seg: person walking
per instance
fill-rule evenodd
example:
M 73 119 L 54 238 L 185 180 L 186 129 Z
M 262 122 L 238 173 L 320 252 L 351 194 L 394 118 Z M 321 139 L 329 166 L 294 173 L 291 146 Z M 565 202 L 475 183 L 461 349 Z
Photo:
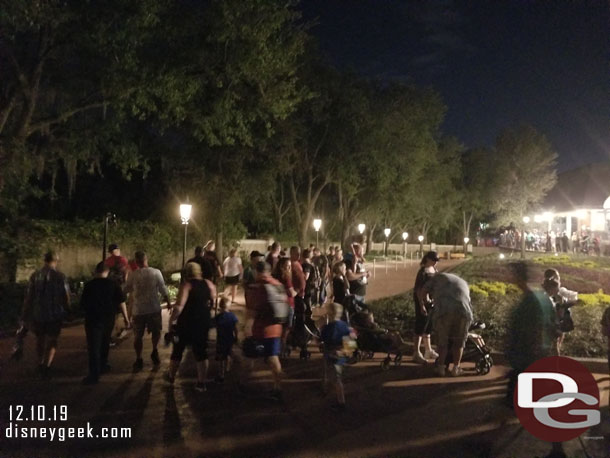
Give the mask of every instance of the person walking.
M 214 267 L 208 258 L 204 257 L 204 248 L 201 246 L 196 246 L 194 253 L 194 257 L 186 261 L 185 266 L 189 263 L 194 262 L 200 265 L 202 272 L 203 278 L 212 278 L 214 275 Z
M 304 299 L 307 309 L 309 310 L 318 305 L 317 300 L 317 294 L 320 283 L 320 273 L 317 268 L 313 263 L 311 258 L 312 252 L 308 248 L 302 251 L 301 259 L 301 263 L 305 281 L 305 290 Z
M 204 248 L 204 252 L 203 257 L 210 262 L 212 268 L 211 277 L 207 277 L 205 270 L 203 273 L 203 278 L 211 280 L 214 285 L 217 285 L 218 280 L 223 278 L 223 273 L 220 264 L 219 259 L 215 251 L 215 242 L 210 240 L 206 244 Z
M 129 263 L 126 257 L 122 256 L 120 248 L 117 243 L 113 243 L 108 246 L 109 257 L 104 260 L 104 264 L 109 268 L 109 273 L 108 278 L 116 283 L 121 288 L 123 288 L 127 277 L 129 273 Z M 111 347 L 118 345 L 122 339 L 128 335 L 128 329 L 120 319 L 118 315 L 120 315 L 118 308 L 115 317 L 115 323 L 111 335 Z
M 256 250 L 253 250 L 250 254 L 250 265 L 245 268 L 243 274 L 242 282 L 242 286 L 245 292 L 248 287 L 256 281 L 255 267 L 257 263 L 263 260 L 263 254 Z
M 440 356 L 431 348 L 431 340 L 432 322 L 429 315 L 432 311 L 433 303 L 429 297 L 420 295 L 423 287 L 437 272 L 436 265 L 439 260 L 438 253 L 434 251 L 430 251 L 422 257 L 420 264 L 420 268 L 417 274 L 413 292 L 413 298 L 415 306 L 415 318 L 414 339 L 413 362 L 425 364 L 430 359 L 434 360 Z M 423 340 L 425 352 L 422 356 L 420 348 Z
M 230 311 L 231 303 L 227 297 L 222 297 L 219 304 L 220 312 L 215 316 L 214 321 L 217 335 L 216 340 L 216 359 L 219 363 L 218 374 L 216 378 L 216 382 L 220 383 L 224 382 L 225 373 L 230 371 L 232 360 L 232 348 L 238 339 L 237 326 L 238 320 L 235 314 Z
M 315 302 L 319 304 L 320 306 L 326 302 L 327 292 L 330 276 L 330 270 L 329 266 L 328 259 L 320 250 L 318 247 L 314 248 L 312 262 L 318 270 L 320 276 L 319 285 L 316 294 Z
M 202 392 L 206 391 L 206 385 L 207 373 L 209 365 L 207 352 L 208 336 L 211 318 L 210 313 L 210 307 L 216 298 L 216 289 L 211 281 L 203 278 L 200 265 L 196 263 L 190 263 L 185 266 L 186 281 L 181 285 L 175 305 L 172 310 L 170 321 L 173 337 L 173 346 L 168 370 L 165 376 L 166 381 L 173 385 L 185 348 L 190 345 L 196 362 L 197 376 L 196 390 Z
M 346 405 L 343 381 L 343 367 L 346 365 L 348 356 L 351 350 L 349 343 L 354 341 L 355 335 L 345 321 L 340 320 L 343 314 L 343 305 L 336 303 L 328 303 L 328 314 L 329 322 L 321 328 L 320 339 L 323 345 L 324 355 L 324 367 L 322 387 L 324 393 L 326 393 L 329 380 L 333 383 L 335 388 L 337 402 L 331 407 L 335 410 L 343 411 Z
M 284 286 L 288 299 L 288 303 L 290 307 L 287 321 L 286 322 L 283 327 L 282 340 L 282 355 L 286 356 L 288 354 L 287 341 L 288 334 L 293 328 L 295 312 L 294 313 L 295 303 L 294 299 L 298 292 L 294 288 L 292 282 L 292 270 L 291 263 L 289 258 L 280 258 L 273 273 L 273 277 L 277 280 Z
M 42 378 L 48 378 L 50 374 L 50 369 L 56 353 L 58 340 L 66 308 L 70 306 L 70 291 L 65 275 L 57 270 L 59 258 L 55 252 L 49 250 L 44 257 L 44 266 L 30 276 L 21 317 L 25 327 L 33 330 L 36 337 L 36 346 L 38 366 L 38 372 Z
M 235 298 L 237 287 L 243 274 L 243 268 L 241 258 L 237 254 L 237 250 L 233 248 L 229 251 L 229 256 L 223 261 L 223 266 L 225 282 L 229 287 L 232 302 L 235 302 Z
M 141 356 L 143 347 L 143 338 L 146 328 L 151 334 L 152 347 L 151 358 L 155 370 L 159 367 L 160 361 L 157 348 L 161 333 L 162 327 L 161 304 L 159 294 L 170 308 L 169 294 L 161 272 L 157 269 L 149 266 L 147 254 L 138 250 L 134 255 L 139 269 L 129 274 L 125 287 L 125 292 L 133 296 L 133 312 L 134 348 L 136 355 L 136 360 L 133 365 L 134 371 L 139 371 L 143 369 L 143 361 Z
M 281 247 L 280 243 L 278 242 L 273 242 L 270 248 L 269 254 L 266 256 L 265 261 L 271 266 L 272 272 L 273 272 L 277 264 L 280 257 Z
M 85 313 L 85 329 L 89 362 L 89 372 L 82 382 L 85 386 L 98 383 L 100 375 L 109 371 L 108 358 L 112 331 L 114 326 L 116 313 L 120 310 L 124 320 L 125 327 L 129 327 L 129 320 L 124 295 L 118 284 L 113 280 L 109 278 L 110 269 L 106 263 L 100 261 L 95 270 L 95 277 L 84 285 L 81 300 L 81 307 Z
M 282 369 L 279 357 L 281 348 L 282 324 L 276 321 L 273 302 L 283 301 L 285 307 L 289 307 L 288 300 L 281 283 L 272 277 L 270 267 L 266 262 L 259 262 L 256 266 L 256 283 L 250 286 L 246 294 L 246 322 L 245 331 L 246 337 L 252 337 L 255 341 L 263 343 L 265 361 L 271 370 L 273 379 L 273 389 L 271 393 L 271 398 L 277 401 L 282 401 L 281 381 Z M 243 381 L 250 375 L 253 360 L 249 365 L 245 367 L 239 385 L 243 391 Z
M 290 248 L 290 255 L 292 275 L 292 284 L 297 293 L 295 297 L 295 313 L 307 313 L 311 314 L 311 310 L 306 308 L 306 304 L 304 298 L 305 297 L 306 281 L 302 265 L 300 261 L 300 249 L 297 245 Z
M 424 301 L 427 294 L 431 297 L 434 304 L 434 311 L 432 315 L 433 328 L 437 338 L 438 356 L 436 372 L 440 377 L 445 375 L 445 362 L 451 345 L 453 367 L 451 371 L 451 376 L 458 376 L 462 374 L 462 370 L 460 366 L 464 347 L 466 342 L 470 325 L 473 319 L 469 288 L 466 281 L 454 274 L 442 273 L 437 273 L 424 284 L 420 291 L 419 300 Z

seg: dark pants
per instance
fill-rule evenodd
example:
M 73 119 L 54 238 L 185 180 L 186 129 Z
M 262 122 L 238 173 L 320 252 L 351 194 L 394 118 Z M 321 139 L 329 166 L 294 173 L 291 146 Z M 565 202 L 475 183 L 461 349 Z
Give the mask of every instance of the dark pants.
M 89 360 L 89 376 L 98 380 L 101 370 L 107 365 L 108 360 L 109 348 L 112 332 L 114 325 L 113 321 L 101 322 L 86 323 L 85 328 L 86 332 Z

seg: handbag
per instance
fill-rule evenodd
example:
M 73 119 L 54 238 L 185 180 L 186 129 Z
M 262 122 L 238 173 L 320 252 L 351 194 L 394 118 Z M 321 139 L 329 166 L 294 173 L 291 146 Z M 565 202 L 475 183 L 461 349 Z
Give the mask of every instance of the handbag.
M 559 324 L 559 328 L 561 332 L 569 332 L 573 330 L 574 330 L 575 326 L 569 309 L 566 309 L 562 318 L 560 319 Z

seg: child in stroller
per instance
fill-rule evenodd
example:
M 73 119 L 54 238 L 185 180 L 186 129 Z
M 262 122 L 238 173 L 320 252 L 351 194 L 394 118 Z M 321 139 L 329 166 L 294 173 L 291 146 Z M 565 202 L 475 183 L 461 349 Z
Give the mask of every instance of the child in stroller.
M 486 346 L 482 337 L 473 331 L 486 329 L 485 323 L 479 321 L 475 321 L 470 326 L 461 362 L 474 362 L 477 375 L 485 375 L 489 373 L 493 364 L 493 360 L 491 356 L 491 350 Z M 449 344 L 449 350 L 445 362 L 446 369 L 448 370 L 449 366 L 453 361 L 451 348 L 453 343 L 450 339 Z M 438 358 L 436 363 L 438 364 Z
M 393 360 L 396 366 L 401 364 L 403 354 L 407 351 L 405 342 L 398 331 L 393 331 L 380 327 L 374 320 L 374 315 L 368 311 L 360 311 L 351 316 L 351 324 L 357 333 L 357 339 L 358 349 L 354 352 L 353 359 L 360 361 L 366 357 L 372 358 L 375 352 L 382 352 L 388 354 L 381 363 L 382 370 L 389 369 L 392 358 L 391 354 L 395 354 Z
M 311 355 L 307 348 L 309 343 L 314 337 L 319 339 L 320 332 L 316 324 L 312 318 L 312 312 L 307 308 L 302 300 L 295 301 L 294 318 L 293 324 L 288 335 L 283 356 L 288 357 L 292 349 L 300 348 L 300 359 L 309 359 Z

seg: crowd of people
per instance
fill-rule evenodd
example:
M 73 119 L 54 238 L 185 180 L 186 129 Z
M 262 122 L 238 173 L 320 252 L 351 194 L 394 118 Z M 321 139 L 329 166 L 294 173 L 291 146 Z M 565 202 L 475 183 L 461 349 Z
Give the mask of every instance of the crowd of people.
M 522 234 L 524 234 L 525 240 L 525 250 L 530 251 L 556 253 L 580 253 L 600 256 L 602 253 L 602 243 L 599 235 L 585 229 L 573 232 L 570 236 L 566 231 L 555 230 L 541 231 L 537 229 L 522 231 L 515 228 L 509 228 L 501 231 L 498 236 L 491 240 L 494 246 L 516 250 L 520 250 L 522 245 Z M 478 237 L 477 242 L 480 246 L 484 243 L 482 239 Z
M 295 344 L 306 330 L 322 344 L 324 355 L 324 389 L 331 380 L 336 388 L 338 410 L 346 407 L 342 373 L 355 347 L 356 335 L 368 333 L 394 347 L 405 346 L 401 335 L 378 327 L 366 303 L 366 291 L 369 277 L 361 244 L 353 243 L 345 257 L 340 247 L 330 247 L 326 254 L 314 245 L 302 250 L 296 245 L 285 251 L 276 241 L 266 253 L 250 252 L 250 264 L 244 268 L 234 248 L 222 264 L 217 260 L 213 242 L 196 248 L 194 257 L 185 264 L 176 301 L 172 302 L 161 271 L 148 265 L 147 253 L 137 251 L 131 264 L 122 255 L 116 243 L 110 246 L 110 256 L 95 267 L 94 278 L 86 283 L 82 292 L 81 305 L 84 311 L 89 368 L 83 384 L 97 384 L 102 375 L 111 369 L 108 363 L 109 349 L 118 314 L 126 329 L 133 329 L 134 373 L 144 369 L 143 340 L 147 330 L 153 347 L 149 359 L 154 370 L 161 366 L 158 348 L 162 333 L 162 303 L 167 304 L 170 314 L 166 343 L 172 345 L 170 361 L 164 377 L 169 384 L 174 383 L 185 349 L 191 347 L 197 367 L 196 390 L 205 392 L 208 375 L 208 339 L 210 329 L 216 328 L 217 383 L 222 383 L 227 372 L 231 371 L 234 346 L 238 340 L 238 317 L 231 311 L 238 284 L 244 289 L 245 307 L 242 348 L 245 356 L 239 376 L 239 389 L 246 392 L 252 366 L 262 358 L 273 374 L 272 399 L 282 400 L 282 358 L 288 356 L 291 345 L 307 345 L 311 338 Z M 437 272 L 439 256 L 431 250 L 423 256 L 413 290 L 415 311 L 413 353 L 414 363 L 435 362 L 436 375 L 445 376 L 451 361 L 450 375 L 460 377 L 462 353 L 474 317 L 468 284 L 455 274 Z M 512 369 L 508 391 L 510 398 L 519 373 L 535 360 L 548 355 L 560 355 L 564 334 L 574 329 L 570 308 L 577 303 L 578 294 L 563 287 L 558 270 L 547 269 L 541 289 L 531 289 L 526 263 L 511 264 L 515 283 L 523 292 L 523 298 L 510 316 L 506 354 Z M 45 255 L 43 267 L 32 274 L 25 299 L 19 338 L 23 338 L 29 329 L 35 334 L 39 375 L 48 377 L 56 351 L 65 309 L 69 306 L 70 292 L 64 275 L 57 270 L 58 256 L 50 251 Z M 313 308 L 326 306 L 320 331 L 312 321 Z M 225 278 L 225 293 L 219 296 L 216 286 L 221 278 Z M 610 335 L 610 315 L 604 314 L 605 333 Z M 436 351 L 431 347 L 435 336 Z

